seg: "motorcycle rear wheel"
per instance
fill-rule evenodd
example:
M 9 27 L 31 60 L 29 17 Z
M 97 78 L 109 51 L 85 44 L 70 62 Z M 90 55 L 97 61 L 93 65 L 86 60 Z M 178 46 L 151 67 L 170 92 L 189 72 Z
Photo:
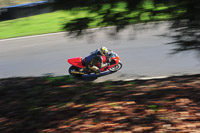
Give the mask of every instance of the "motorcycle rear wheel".
M 68 71 L 70 75 L 75 76 L 73 77 L 78 77 L 78 78 L 82 77 L 82 74 L 75 74 L 71 72 L 75 71 L 79 71 L 79 68 L 74 66 L 71 66 Z
M 118 64 L 108 70 L 112 71 L 110 72 L 115 72 L 121 69 L 122 67 L 122 63 L 120 61 Z

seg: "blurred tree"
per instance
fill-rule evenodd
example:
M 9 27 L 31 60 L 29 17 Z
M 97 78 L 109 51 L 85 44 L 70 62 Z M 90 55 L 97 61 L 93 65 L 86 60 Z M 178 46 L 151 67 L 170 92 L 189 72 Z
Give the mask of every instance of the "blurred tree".
M 59 9 L 68 10 L 76 7 L 87 7 L 88 11 L 97 13 L 98 15 L 102 17 L 102 20 L 98 23 L 105 26 L 113 25 L 120 26 L 117 28 L 122 28 L 126 25 L 132 23 L 131 19 L 135 21 L 133 22 L 145 22 L 145 20 L 141 20 L 141 16 L 146 14 L 143 13 L 149 14 L 147 16 L 149 17 L 148 21 L 155 21 L 156 19 L 155 15 L 170 14 L 174 20 L 187 19 L 191 20 L 196 19 L 196 16 L 199 16 L 198 11 L 197 11 L 199 8 L 194 7 L 200 4 L 199 3 L 198 0 L 122 0 L 124 1 L 118 0 L 72 0 L 74 1 L 68 0 L 55 0 L 55 7 Z M 68 30 L 70 30 L 71 25 L 72 29 L 73 30 L 75 26 L 78 26 L 74 29 L 79 29 L 79 25 L 78 23 L 82 23 L 80 25 L 81 25 L 80 29 L 82 30 L 84 24 L 86 29 L 88 24 L 95 20 L 97 18 L 90 18 L 90 21 L 85 21 L 83 22 L 80 18 L 72 20 L 68 25 L 64 27 Z M 122 2 L 126 3 L 125 8 L 125 10 L 119 11 L 114 10 L 114 8 L 116 8 L 118 2 Z M 161 10 L 157 10 L 156 8 L 161 5 L 163 5 L 167 7 L 167 8 Z M 137 15 L 130 15 L 135 11 L 139 11 Z M 105 4 L 109 5 L 109 7 L 105 9 L 104 8 Z M 181 11 L 185 13 L 180 14 Z M 85 9 L 81 8 L 81 11 Z
M 98 25 L 108 26 L 112 25 L 116 25 L 116 32 L 118 32 L 122 29 L 127 25 L 133 23 L 156 21 L 160 19 L 157 19 L 157 15 L 161 17 L 166 14 L 172 17 L 167 20 L 172 20 L 173 24 L 171 28 L 172 28 L 179 34 L 172 36 L 175 41 L 171 44 L 177 44 L 177 49 L 175 49 L 174 54 L 181 51 L 185 51 L 194 49 L 200 51 L 200 20 L 199 22 L 200 16 L 200 4 L 199 0 L 122 0 L 124 1 L 118 0 L 60 0 L 55 0 L 55 7 L 58 9 L 69 10 L 76 7 L 87 7 L 88 11 L 97 13 L 101 17 L 101 21 L 98 22 Z M 89 27 L 87 26 L 98 18 L 92 17 L 81 18 L 72 20 L 72 21 L 67 23 L 64 28 L 72 33 L 78 33 L 75 35 L 80 35 L 84 32 L 81 31 Z M 125 10 L 118 11 L 114 10 L 119 2 L 125 2 Z M 161 10 L 157 9 L 163 4 L 163 9 Z M 133 15 L 133 11 L 137 11 L 139 12 Z M 105 4 L 110 5 L 105 8 Z M 76 8 L 79 9 L 84 10 L 84 8 Z
M 185 0 L 182 6 L 182 8 L 186 10 L 187 11 L 183 14 L 177 17 L 172 26 L 171 25 L 171 29 L 175 30 L 177 34 L 170 37 L 174 38 L 174 42 L 169 43 L 172 44 L 176 44 L 177 47 L 176 47 L 172 53 L 177 53 L 185 51 L 195 50 L 199 56 L 200 58 L 200 13 L 200 2 L 197 0 Z

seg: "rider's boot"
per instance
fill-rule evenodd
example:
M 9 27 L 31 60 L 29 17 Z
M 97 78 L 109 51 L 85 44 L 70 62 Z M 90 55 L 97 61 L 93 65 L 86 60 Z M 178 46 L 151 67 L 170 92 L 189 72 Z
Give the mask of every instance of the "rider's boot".
M 100 75 L 100 70 L 99 70 L 95 72 L 96 75 Z

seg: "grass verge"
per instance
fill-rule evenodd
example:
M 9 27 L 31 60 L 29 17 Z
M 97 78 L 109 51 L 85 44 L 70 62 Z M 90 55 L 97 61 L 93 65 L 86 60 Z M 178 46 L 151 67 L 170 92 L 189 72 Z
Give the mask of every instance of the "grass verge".
M 29 17 L 22 18 L 11 20 L 0 22 L 0 39 L 3 39 L 17 37 L 35 35 L 48 33 L 59 32 L 64 31 L 64 25 L 74 19 L 89 17 L 95 18 L 95 21 L 89 23 L 88 27 L 91 28 L 108 26 L 103 23 L 99 23 L 103 20 L 102 19 L 103 16 L 100 16 L 96 13 L 91 13 L 88 8 L 74 8 L 74 9 L 66 11 L 62 11 L 62 10 L 44 14 L 37 15 Z M 147 0 L 141 5 L 140 9 L 137 10 L 126 15 L 125 17 L 134 17 L 139 19 L 133 19 L 129 20 L 130 22 L 131 23 L 146 22 L 154 20 L 154 21 L 161 20 L 168 20 L 172 18 L 171 14 L 165 13 L 159 13 L 153 16 L 151 12 L 143 12 L 143 10 L 149 10 L 160 11 L 165 10 L 174 6 L 157 5 L 155 8 L 151 0 Z M 122 2 L 120 2 L 116 4 L 116 6 L 112 9 L 115 13 L 118 12 L 123 12 L 127 10 L 126 7 L 126 3 Z M 108 9 L 111 5 L 107 4 L 103 6 L 102 11 Z M 177 11 L 178 13 L 182 13 L 186 11 Z

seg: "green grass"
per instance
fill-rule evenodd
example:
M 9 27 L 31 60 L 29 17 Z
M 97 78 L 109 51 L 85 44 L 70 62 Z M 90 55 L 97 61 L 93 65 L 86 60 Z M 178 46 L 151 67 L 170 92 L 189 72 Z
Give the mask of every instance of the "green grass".
M 156 105 L 149 105 L 148 108 L 152 110 L 154 110 L 155 114 L 158 110 L 158 106 Z
M 88 12 L 86 11 L 77 12 L 77 13 L 72 15 L 72 12 L 68 11 L 55 11 L 57 12 L 48 13 L 34 16 L 23 18 L 12 20 L 0 22 L 0 39 L 7 38 L 23 36 L 34 35 L 48 33 L 64 31 L 63 28 L 64 24 L 69 21 L 76 18 L 88 16 Z M 89 14 L 89 16 L 92 16 L 94 14 Z
M 59 32 L 64 31 L 63 26 L 68 22 L 69 22 L 74 19 L 88 17 L 94 18 L 95 21 L 89 23 L 89 28 L 90 28 L 109 26 L 104 23 L 100 24 L 98 23 L 102 21 L 102 16 L 97 14 L 98 13 L 93 13 L 89 12 L 88 8 L 75 8 L 75 9 L 67 11 L 57 11 L 49 13 L 37 15 L 29 17 L 11 20 L 0 22 L 0 39 L 3 39 L 17 37 L 42 34 L 48 33 Z M 139 17 L 139 21 L 134 19 L 130 20 L 129 19 L 130 23 L 144 22 L 154 20 L 166 20 L 171 18 L 173 17 L 169 14 L 163 13 L 152 16 L 151 12 L 144 12 L 145 9 L 162 10 L 164 10 L 168 8 L 167 6 L 161 5 L 154 7 L 153 2 L 150 0 L 146 0 L 141 6 L 142 8 L 128 14 L 124 17 Z M 124 12 L 127 10 L 126 7 L 127 6 L 125 2 L 120 2 L 116 4 L 116 6 L 112 10 L 114 13 L 119 12 Z M 103 12 L 107 9 L 109 9 L 111 5 L 107 4 L 103 6 L 102 11 Z M 186 12 L 183 10 L 181 11 L 177 11 L 177 13 L 181 13 Z
M 114 107 L 118 107 L 120 105 L 116 103 L 108 103 L 109 106 Z

